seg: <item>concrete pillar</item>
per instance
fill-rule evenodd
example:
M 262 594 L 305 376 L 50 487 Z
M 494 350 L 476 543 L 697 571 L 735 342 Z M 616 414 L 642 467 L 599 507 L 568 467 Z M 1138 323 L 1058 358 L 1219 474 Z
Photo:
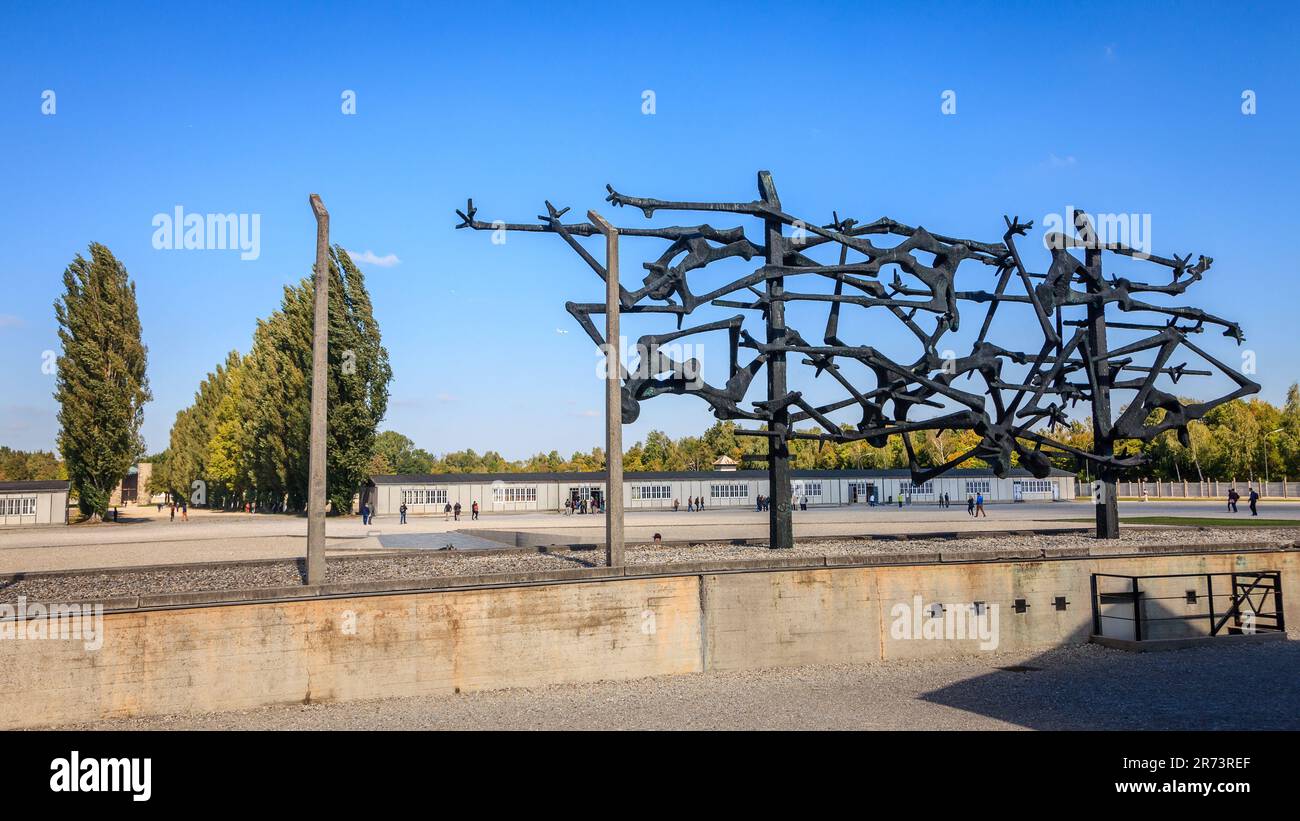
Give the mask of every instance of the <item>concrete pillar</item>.
M 624 513 L 622 451 L 622 409 L 621 405 L 622 377 L 622 364 L 620 360 L 619 328 L 620 304 L 618 230 L 593 210 L 588 212 L 589 219 L 603 234 L 606 240 L 606 432 L 606 558 L 608 567 L 620 567 L 624 565 Z
M 307 584 L 312 585 L 324 584 L 326 580 L 325 547 L 327 397 L 328 341 L 329 215 L 318 195 L 311 194 L 309 200 L 317 222 L 316 262 L 314 272 L 314 310 L 309 460 L 307 566 Z

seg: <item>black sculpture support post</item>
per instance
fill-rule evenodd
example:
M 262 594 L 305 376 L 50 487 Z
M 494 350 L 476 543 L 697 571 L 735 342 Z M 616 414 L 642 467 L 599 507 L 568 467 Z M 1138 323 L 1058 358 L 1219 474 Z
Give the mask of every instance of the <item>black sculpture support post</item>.
M 1118 539 L 1119 528 L 1116 492 L 1116 472 L 1110 461 L 1114 454 L 1114 440 L 1110 393 L 1111 381 L 1105 309 L 1105 304 L 1100 298 L 1087 303 L 1087 337 L 1089 353 L 1094 363 L 1097 383 L 1093 394 L 1093 454 L 1100 459 L 1098 475 L 1102 496 L 1095 509 L 1096 537 L 1104 539 Z M 1088 272 L 1087 290 L 1090 294 L 1099 295 L 1103 286 L 1102 255 L 1098 238 L 1086 214 L 1080 210 L 1076 217 L 1076 227 L 1086 240 L 1085 265 Z
M 621 400 L 622 372 L 620 357 L 620 322 L 619 247 L 618 230 L 592 209 L 588 214 L 589 219 L 604 236 L 606 241 L 606 360 L 605 383 L 606 425 L 606 566 L 611 567 L 623 567 L 625 560 L 623 477 L 622 414 Z
M 775 502 L 770 507 L 770 549 L 784 549 L 793 548 L 792 517 L 792 494 L 788 444 L 789 412 L 783 404 L 774 414 L 772 429 L 776 436 L 769 438 L 769 494 Z M 768 301 L 767 344 L 780 346 L 786 345 L 784 276 L 766 279 L 766 294 Z M 771 354 L 767 368 L 768 402 L 781 402 L 788 393 L 786 355 L 783 349 Z M 764 222 L 767 265 L 785 265 L 785 242 L 782 223 L 779 218 L 770 216 Z M 780 211 L 781 206 L 770 172 L 760 171 L 758 177 L 759 197 L 776 211 Z

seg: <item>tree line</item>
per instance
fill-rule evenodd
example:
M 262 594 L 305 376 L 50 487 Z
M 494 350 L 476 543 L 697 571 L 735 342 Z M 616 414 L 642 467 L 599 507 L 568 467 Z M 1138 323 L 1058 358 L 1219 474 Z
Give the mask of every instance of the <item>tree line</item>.
M 147 491 L 168 493 L 176 500 L 231 508 L 252 502 L 268 510 L 300 510 L 306 507 L 314 285 L 309 277 L 285 288 L 280 309 L 258 324 L 249 354 L 231 353 L 200 385 L 192 405 L 178 412 L 167 450 L 148 459 L 156 464 Z M 62 351 L 57 360 L 58 454 L 0 449 L 0 480 L 64 479 L 70 482 L 72 496 L 89 521 L 101 520 L 114 488 L 146 451 L 140 432 L 144 406 L 151 398 L 134 284 L 124 266 L 103 244 L 91 243 L 88 258 L 78 253 L 63 274 L 63 295 L 54 305 Z M 391 371 L 362 273 L 338 245 L 330 253 L 329 354 L 328 497 L 335 511 L 348 511 L 354 491 L 367 474 L 378 424 L 386 412 Z
M 253 503 L 263 510 L 300 510 L 306 507 L 313 283 L 306 278 L 285 288 L 280 308 L 258 324 L 248 354 L 233 351 L 200 383 L 193 404 L 178 413 L 165 451 L 152 457 L 155 467 L 148 490 L 221 508 Z M 68 479 L 79 508 L 92 521 L 104 516 L 112 490 L 146 451 L 140 433 L 144 405 L 151 399 L 134 282 L 108 248 L 92 242 L 88 258 L 78 254 L 63 273 L 64 292 L 54 306 L 62 349 L 58 359 L 55 397 L 59 404 L 57 453 L 0 448 L 0 480 Z M 601 447 L 564 457 L 556 450 L 510 461 L 499 453 L 468 450 L 433 455 L 396 431 L 376 432 L 386 412 L 392 373 L 361 272 L 338 245 L 330 253 L 329 344 L 328 499 L 336 512 L 348 511 L 355 489 L 371 474 L 551 472 L 602 470 L 606 461 Z M 1186 443 L 1169 430 L 1149 443 L 1120 441 L 1119 454 L 1146 454 L 1150 464 L 1133 475 L 1170 482 L 1300 477 L 1300 386 L 1292 384 L 1281 407 L 1256 398 L 1225 403 L 1189 425 Z M 656 429 L 626 450 L 625 471 L 707 471 L 719 456 L 728 456 L 749 467 L 746 458 L 767 453 L 765 437 L 738 436 L 733 422 L 718 422 L 699 435 L 674 438 Z M 888 469 L 908 466 L 903 438 L 893 435 L 881 449 L 860 441 L 839 444 L 793 439 L 790 456 L 795 469 Z M 923 466 L 940 465 L 976 446 L 978 438 L 971 430 L 912 433 L 911 446 Z M 1084 418 L 1056 437 L 1084 451 L 1092 447 L 1091 422 Z M 1055 454 L 1054 464 L 1087 479 L 1089 470 L 1067 454 Z
M 248 355 L 233 351 L 200 383 L 193 404 L 177 413 L 167 449 L 158 456 L 148 489 L 211 507 L 231 509 L 250 504 L 268 511 L 300 511 L 307 507 L 314 283 L 308 277 L 285 288 L 280 308 L 258 323 Z M 342 247 L 335 246 L 330 253 L 328 374 L 327 497 L 333 512 L 350 512 L 353 495 L 366 476 L 375 446 L 377 425 L 386 412 L 392 373 L 362 274 Z
M 0 481 L 51 480 L 64 480 L 68 479 L 65 464 L 52 451 L 27 451 L 15 450 L 5 446 L 0 446 Z
M 1300 386 L 1292 385 L 1281 408 L 1259 399 L 1237 400 L 1214 408 L 1204 419 L 1189 424 L 1187 445 L 1181 444 L 1175 431 L 1167 431 L 1149 443 L 1123 439 L 1115 444 L 1118 454 L 1145 454 L 1151 462 L 1132 476 L 1169 481 L 1187 481 L 1300 477 Z M 605 468 L 604 450 L 598 447 L 566 457 L 555 450 L 511 461 L 493 449 L 481 454 L 471 449 L 436 455 L 416 446 L 410 438 L 392 430 L 379 433 L 367 471 L 373 475 L 599 471 Z M 766 437 L 737 435 L 735 422 L 726 421 L 713 424 L 702 435 L 674 438 L 656 429 L 624 451 L 624 471 L 706 471 L 721 456 L 731 457 L 745 467 L 764 467 L 766 463 L 745 458 L 767 454 Z M 893 435 L 882 449 L 862 441 L 838 444 L 796 439 L 789 442 L 793 469 L 900 469 L 908 467 L 906 447 L 900 435 Z M 939 466 L 976 446 L 979 438 L 973 431 L 914 432 L 910 442 L 922 467 Z M 1054 437 L 1073 447 L 1088 451 L 1092 445 L 1091 419 L 1076 420 Z M 1057 453 L 1051 457 L 1055 466 L 1087 480 L 1092 472 L 1069 454 Z M 987 463 L 973 458 L 962 467 L 987 468 Z

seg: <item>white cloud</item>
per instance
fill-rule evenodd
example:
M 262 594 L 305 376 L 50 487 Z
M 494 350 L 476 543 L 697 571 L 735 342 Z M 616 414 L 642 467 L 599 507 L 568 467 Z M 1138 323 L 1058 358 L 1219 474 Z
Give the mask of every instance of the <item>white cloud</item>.
M 584 410 L 575 412 L 575 416 L 587 418 L 593 418 L 599 416 L 598 412 L 594 410 Z
M 437 401 L 446 403 L 459 401 L 459 397 L 448 393 L 440 393 L 437 397 Z
M 559 328 L 555 329 L 556 334 L 561 335 L 567 335 L 569 330 Z
M 395 266 L 400 263 L 400 259 L 394 254 L 390 253 L 384 256 L 378 256 L 372 250 L 367 249 L 364 253 L 360 253 L 348 250 L 349 255 L 356 264 L 363 264 L 386 268 Z
M 1077 165 L 1077 158 L 1073 155 L 1069 155 L 1061 157 L 1053 153 L 1049 155 L 1048 165 L 1055 168 L 1071 167 Z
M 21 317 L 10 314 L 0 314 L 0 329 L 9 328 L 17 328 L 22 327 L 26 324 Z

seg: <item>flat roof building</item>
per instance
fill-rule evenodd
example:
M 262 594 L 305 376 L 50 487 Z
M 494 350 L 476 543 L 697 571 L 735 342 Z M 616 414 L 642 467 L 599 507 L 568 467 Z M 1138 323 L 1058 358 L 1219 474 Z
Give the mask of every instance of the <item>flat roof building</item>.
M 373 475 L 362 492 L 374 515 L 396 515 L 404 503 L 410 515 L 442 514 L 447 506 L 459 503 L 466 512 L 476 500 L 482 513 L 521 511 L 564 511 L 565 502 L 604 501 L 605 487 L 604 472 L 535 472 L 527 473 L 392 475 Z M 1045 479 L 1036 479 L 1025 469 L 1014 469 L 1001 480 L 985 469 L 957 469 L 919 486 L 912 485 L 910 472 L 904 469 L 860 470 L 797 470 L 792 472 L 794 498 L 811 506 L 896 504 L 900 496 L 910 504 L 938 504 L 945 493 L 952 504 L 964 504 L 968 496 L 982 493 L 986 502 L 1069 499 L 1074 495 L 1075 474 L 1056 469 Z M 709 472 L 625 472 L 622 490 L 625 509 L 632 510 L 686 508 L 689 499 L 703 499 L 705 507 L 753 507 L 759 495 L 768 495 L 768 473 L 764 470 L 717 469 Z
M 48 481 L 39 480 L 35 481 L 0 481 L 0 527 L 68 524 L 68 502 L 70 482 L 60 480 Z

